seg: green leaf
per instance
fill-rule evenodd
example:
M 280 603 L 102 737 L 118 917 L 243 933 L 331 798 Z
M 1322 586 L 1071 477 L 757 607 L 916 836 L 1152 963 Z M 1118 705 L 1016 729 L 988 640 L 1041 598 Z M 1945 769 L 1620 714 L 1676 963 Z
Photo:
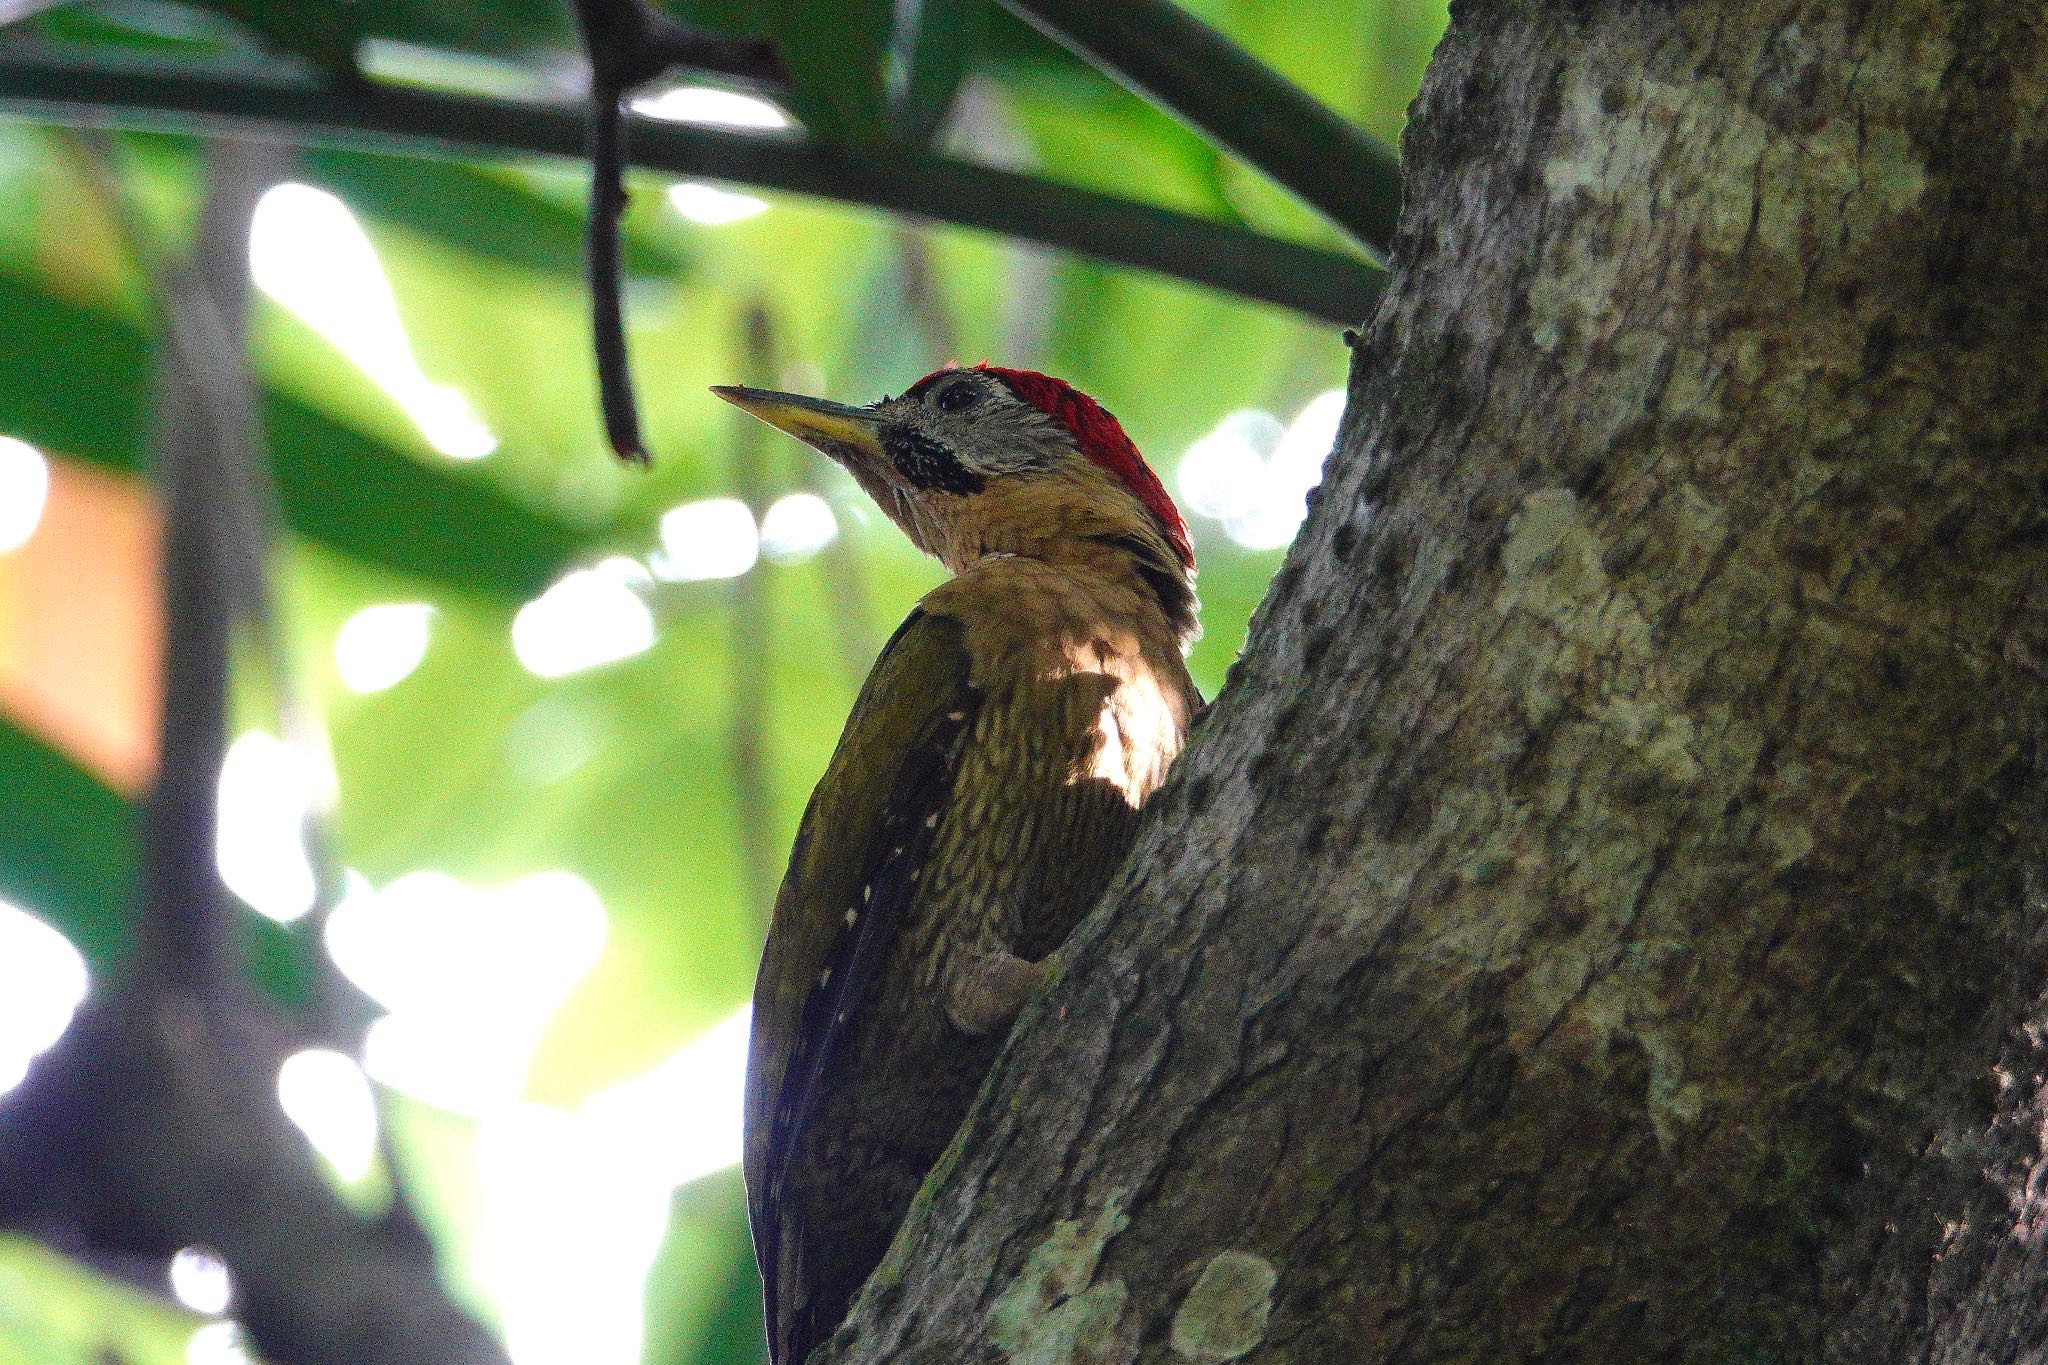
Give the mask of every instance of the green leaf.
M 58 751 L 0 719 L 0 792 L 6 792 L 4 818 L 0 818 L 0 897 L 52 922 L 98 970 L 112 963 L 124 943 L 132 898 L 137 855 L 134 812 L 126 801 Z
M 1043 66 L 1004 62 L 1013 113 L 1042 167 L 1055 168 L 1058 179 L 1105 192 L 1130 195 L 1150 203 L 1227 221 L 1239 217 L 1229 199 L 1218 190 L 1217 148 L 1176 120 L 1061 52 L 1047 57 Z
M 349 6 L 322 4 L 276 4 L 258 0 L 204 0 L 205 6 L 244 23 L 270 47 L 301 58 L 330 77 L 349 78 L 356 74 L 355 51 L 360 36 Z
M 353 0 L 339 7 L 351 11 L 351 21 L 361 37 L 395 39 L 411 43 L 496 55 L 519 55 L 538 48 L 564 46 L 575 42 L 568 6 L 559 0 L 487 0 L 483 3 L 448 4 L 443 0 Z M 297 4 L 299 0 L 254 0 L 279 9 Z
M 584 249 L 584 219 L 580 210 L 535 193 L 491 166 L 428 158 L 312 148 L 306 155 L 307 178 L 333 191 L 360 213 L 505 265 L 536 272 L 581 273 Z M 673 276 L 686 271 L 686 257 L 667 242 L 629 233 L 623 241 L 625 267 L 631 273 Z
M 893 112 L 898 135 L 917 143 L 929 143 L 939 131 L 983 41 L 989 16 L 989 0 L 920 0 L 906 34 L 899 34 L 897 46 L 903 68 Z
M 93 1271 L 22 1236 L 0 1236 L 0 1365 L 183 1365 L 188 1359 L 188 1344 L 202 1321 L 165 1299 Z
M 777 9 L 785 0 L 666 0 L 664 7 L 677 18 L 695 26 L 716 32 L 734 35 L 759 35 L 771 32 Z
M 474 473 L 428 465 L 391 449 L 307 404 L 268 389 L 263 412 L 286 521 L 295 529 L 348 555 L 470 592 L 528 597 L 556 576 L 579 542 L 570 529 L 510 502 Z M 153 350 L 140 332 L 127 323 L 49 296 L 19 279 L 0 275 L 0 370 L 10 381 L 0 387 L 0 431 L 96 463 L 133 471 L 141 465 Z
M 790 97 L 796 112 L 813 134 L 828 141 L 869 142 L 881 139 L 887 132 L 886 66 L 894 19 L 893 0 L 779 0 L 771 31 L 792 81 Z
M 99 44 L 142 51 L 178 54 L 219 54 L 246 43 L 245 29 L 237 22 L 179 5 L 143 0 L 132 0 L 124 5 L 91 7 L 64 4 L 37 17 L 36 24 L 41 33 L 64 42 Z

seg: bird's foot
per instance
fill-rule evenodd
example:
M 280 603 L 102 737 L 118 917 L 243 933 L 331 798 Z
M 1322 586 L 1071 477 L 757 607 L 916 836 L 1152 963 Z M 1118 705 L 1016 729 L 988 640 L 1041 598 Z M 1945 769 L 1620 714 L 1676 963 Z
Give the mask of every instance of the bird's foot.
M 967 949 L 954 953 L 945 990 L 946 1012 L 953 1025 L 971 1036 L 983 1036 L 1000 1029 L 1007 1029 L 1027 1002 L 1051 980 L 1058 968 L 1051 957 L 1032 962 L 1003 950 Z

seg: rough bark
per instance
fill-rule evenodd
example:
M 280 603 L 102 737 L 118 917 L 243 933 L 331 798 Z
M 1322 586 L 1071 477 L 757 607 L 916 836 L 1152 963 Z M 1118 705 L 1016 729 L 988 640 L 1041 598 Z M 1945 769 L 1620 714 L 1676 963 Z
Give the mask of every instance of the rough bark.
M 1356 353 L 1351 408 L 1323 489 L 1233 676 L 1056 988 L 1015 1034 L 982 1101 L 827 1358 L 843 1362 L 2040 1360 L 2047 1335 L 2048 924 L 2041 755 L 2048 648 L 2048 32 L 2034 3 L 1730 4 L 1464 5 L 1429 75 L 1406 142 L 1410 192 L 1390 289 Z

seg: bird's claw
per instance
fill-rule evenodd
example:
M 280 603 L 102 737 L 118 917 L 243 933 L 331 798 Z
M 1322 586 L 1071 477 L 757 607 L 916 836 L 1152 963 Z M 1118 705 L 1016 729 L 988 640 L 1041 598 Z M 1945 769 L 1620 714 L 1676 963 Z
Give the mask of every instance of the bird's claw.
M 1027 1002 L 1042 989 L 1056 973 L 1056 965 L 1051 957 L 1032 962 L 1003 950 L 971 949 L 955 953 L 945 991 L 946 1012 L 953 1025 L 971 1036 L 983 1036 L 1010 1025 Z

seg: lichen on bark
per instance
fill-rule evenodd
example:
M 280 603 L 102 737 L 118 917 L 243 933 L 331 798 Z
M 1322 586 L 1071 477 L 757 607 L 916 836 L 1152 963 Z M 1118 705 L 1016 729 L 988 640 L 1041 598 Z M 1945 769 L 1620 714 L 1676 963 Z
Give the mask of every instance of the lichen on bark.
M 1209 1259 L 1175 1312 L 1168 1341 L 1177 1355 L 1197 1362 L 1219 1362 L 1237 1359 L 1251 1352 L 1265 1337 L 1278 1275 L 1273 1264 L 1260 1255 L 1229 1248 Z
M 1107 1243 L 1128 1225 L 1121 1198 L 1113 1195 L 1092 1221 L 1062 1220 L 1031 1252 L 1025 1265 L 994 1305 L 989 1318 L 989 1340 L 1004 1353 L 1007 1365 L 1086 1365 L 1124 1358 L 1119 1330 L 1128 1290 L 1120 1280 L 1097 1281 L 1097 1270 Z

